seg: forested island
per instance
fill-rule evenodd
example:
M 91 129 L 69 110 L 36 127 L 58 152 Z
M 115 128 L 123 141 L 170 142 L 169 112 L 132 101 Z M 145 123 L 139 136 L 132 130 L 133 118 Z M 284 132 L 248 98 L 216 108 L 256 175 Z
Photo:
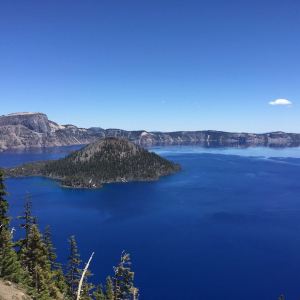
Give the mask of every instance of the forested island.
M 55 248 L 52 242 L 52 234 L 49 226 L 42 232 L 39 227 L 36 217 L 32 213 L 32 204 L 29 197 L 25 203 L 24 212 L 18 217 L 20 224 L 19 230 L 23 233 L 18 239 L 13 239 L 14 230 L 11 226 L 11 219 L 8 213 L 8 202 L 5 198 L 6 194 L 3 178 L 3 175 L 0 169 L 0 299 L 7 300 L 138 300 L 139 296 L 139 290 L 134 283 L 134 273 L 131 268 L 131 261 L 130 256 L 127 252 L 122 252 L 120 261 L 113 269 L 112 276 L 108 276 L 104 285 L 94 285 L 89 278 L 92 276 L 88 263 L 84 265 L 80 256 L 76 241 L 75 236 L 70 236 L 69 241 L 69 252 L 67 264 L 63 265 L 58 262 Z M 286 298 L 282 294 L 277 300 L 283 300 Z
M 157 180 L 159 177 L 171 174 L 179 170 L 180 166 L 163 158 L 156 154 L 148 151 L 133 143 L 121 138 L 103 138 L 79 150 L 72 153 L 66 157 L 55 161 L 45 161 L 29 163 L 18 167 L 10 168 L 5 170 L 5 175 L 11 177 L 38 176 L 43 176 L 55 179 L 61 181 L 63 186 L 78 188 L 99 188 L 105 183 L 136 181 L 148 181 Z

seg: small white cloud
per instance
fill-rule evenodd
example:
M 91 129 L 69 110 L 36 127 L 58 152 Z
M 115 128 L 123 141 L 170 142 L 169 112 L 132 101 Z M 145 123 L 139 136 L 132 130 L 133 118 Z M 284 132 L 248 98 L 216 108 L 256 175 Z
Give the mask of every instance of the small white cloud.
M 292 102 L 286 99 L 275 99 L 277 100 L 270 101 L 269 104 L 274 106 L 278 106 L 279 104 L 279 106 L 292 105 Z

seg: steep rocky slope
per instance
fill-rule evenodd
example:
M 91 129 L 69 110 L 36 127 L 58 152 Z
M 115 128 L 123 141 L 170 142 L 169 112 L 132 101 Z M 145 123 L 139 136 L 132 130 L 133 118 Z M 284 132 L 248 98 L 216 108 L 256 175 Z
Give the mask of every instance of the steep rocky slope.
M 243 147 L 254 146 L 289 147 L 300 145 L 300 134 L 276 132 L 262 134 L 240 133 L 234 133 L 219 131 L 189 131 L 167 132 L 127 131 L 119 129 L 86 128 L 79 128 L 73 125 L 61 125 L 49 120 L 45 114 L 39 113 L 17 113 L 0 117 L 0 150 L 13 149 L 20 149 L 34 147 L 40 147 L 63 146 L 81 144 L 88 144 L 95 141 L 100 138 L 109 137 L 121 137 L 143 146 L 166 145 L 198 144 L 206 147 L 239 146 Z

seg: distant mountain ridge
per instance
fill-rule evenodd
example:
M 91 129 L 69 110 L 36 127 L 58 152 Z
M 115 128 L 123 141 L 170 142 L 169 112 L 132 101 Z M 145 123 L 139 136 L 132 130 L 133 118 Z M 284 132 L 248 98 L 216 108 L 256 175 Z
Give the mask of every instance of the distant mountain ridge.
M 0 150 L 20 149 L 36 147 L 46 147 L 88 144 L 93 142 L 100 138 L 111 137 L 120 137 L 125 138 L 141 146 L 168 145 L 183 145 L 196 144 L 208 147 L 241 147 L 256 146 L 285 147 L 300 146 L 300 134 L 294 133 L 274 132 L 261 134 L 243 133 L 234 133 L 228 132 L 207 130 L 203 131 L 187 131 L 165 132 L 148 132 L 143 130 L 133 131 L 128 131 L 120 129 L 105 129 L 96 127 L 90 128 L 80 128 L 74 125 L 60 125 L 48 119 L 47 115 L 40 113 L 30 113 L 24 112 L 0 116 Z

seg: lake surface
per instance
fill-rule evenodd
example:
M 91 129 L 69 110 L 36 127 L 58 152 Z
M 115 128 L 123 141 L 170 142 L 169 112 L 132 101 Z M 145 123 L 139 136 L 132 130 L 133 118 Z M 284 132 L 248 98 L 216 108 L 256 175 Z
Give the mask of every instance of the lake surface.
M 243 149 L 208 149 L 187 147 L 156 147 L 151 150 L 181 164 L 182 169 L 180 173 L 164 178 L 157 182 L 141 183 L 112 184 L 98 190 L 82 190 L 61 188 L 55 181 L 42 178 L 10 179 L 5 182 L 9 191 L 10 213 L 15 217 L 23 211 L 25 193 L 31 193 L 35 213 L 43 229 L 48 223 L 52 227 L 55 245 L 61 262 L 65 262 L 68 252 L 67 238 L 72 234 L 76 236 L 83 260 L 87 260 L 91 252 L 96 251 L 91 267 L 94 281 L 103 281 L 107 274 L 112 274 L 112 266 L 116 264 L 123 248 L 131 253 L 136 279 L 136 284 L 140 289 L 142 300 L 180 299 L 197 300 L 229 300 L 277 299 L 280 293 L 285 293 L 288 299 L 300 299 L 300 148 L 284 149 L 253 148 Z M 12 166 L 28 161 L 59 158 L 75 148 L 56 148 L 40 151 L 10 152 L 0 153 L 0 166 Z

